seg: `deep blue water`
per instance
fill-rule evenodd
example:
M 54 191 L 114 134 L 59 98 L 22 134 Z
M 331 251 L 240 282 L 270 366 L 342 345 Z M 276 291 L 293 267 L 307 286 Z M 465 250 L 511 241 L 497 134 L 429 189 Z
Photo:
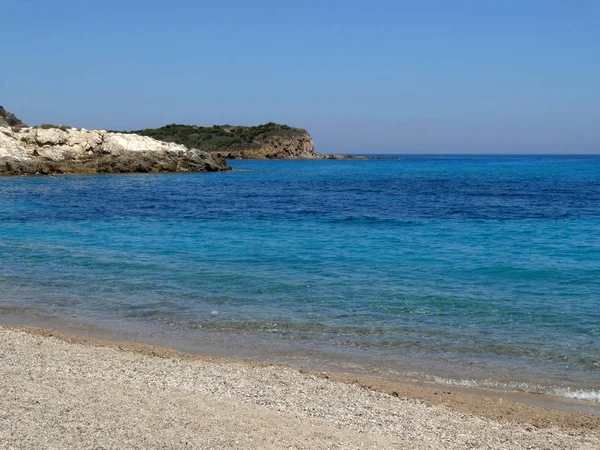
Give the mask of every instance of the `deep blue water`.
M 0 307 L 25 307 L 40 313 L 78 320 L 124 321 L 134 326 L 181 332 L 182 339 L 211 334 L 211 339 L 251 341 L 264 346 L 284 345 L 289 354 L 313 349 L 354 364 L 465 384 L 497 385 L 598 400 L 600 381 L 600 157 L 465 157 L 420 157 L 394 161 L 232 161 L 238 171 L 229 173 L 36 177 L 0 177 Z

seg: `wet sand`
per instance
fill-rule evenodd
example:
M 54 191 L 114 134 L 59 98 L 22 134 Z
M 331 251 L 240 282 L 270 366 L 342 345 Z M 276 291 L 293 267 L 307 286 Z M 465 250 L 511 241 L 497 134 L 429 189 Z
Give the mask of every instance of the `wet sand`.
M 101 340 L 31 327 L 0 327 L 0 448 L 132 448 L 232 448 L 559 448 L 600 449 L 600 417 L 521 404 L 499 398 L 490 398 L 348 375 L 322 373 L 284 366 L 236 361 L 194 354 L 143 344 Z

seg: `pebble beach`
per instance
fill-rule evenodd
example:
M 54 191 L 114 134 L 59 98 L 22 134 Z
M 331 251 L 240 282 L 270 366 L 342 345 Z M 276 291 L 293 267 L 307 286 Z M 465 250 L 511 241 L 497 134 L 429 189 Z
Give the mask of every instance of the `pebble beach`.
M 600 449 L 600 417 L 519 404 L 514 402 L 341 375 L 314 372 L 292 367 L 229 360 L 193 354 L 142 344 L 97 340 L 38 328 L 2 327 L 0 331 L 0 448 L 365 448 L 427 448 Z

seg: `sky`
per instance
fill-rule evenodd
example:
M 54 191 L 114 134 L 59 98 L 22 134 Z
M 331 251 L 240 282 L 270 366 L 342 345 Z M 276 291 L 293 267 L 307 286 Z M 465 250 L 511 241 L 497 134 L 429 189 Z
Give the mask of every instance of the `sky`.
M 358 153 L 600 153 L 600 0 L 442 0 L 386 1 L 344 0 L 164 1 L 0 0 L 3 49 L 0 59 L 0 104 L 30 125 L 50 123 L 89 128 L 136 129 L 179 123 L 203 125 L 224 124 L 254 125 L 271 121 L 308 129 L 315 141 L 316 151 Z

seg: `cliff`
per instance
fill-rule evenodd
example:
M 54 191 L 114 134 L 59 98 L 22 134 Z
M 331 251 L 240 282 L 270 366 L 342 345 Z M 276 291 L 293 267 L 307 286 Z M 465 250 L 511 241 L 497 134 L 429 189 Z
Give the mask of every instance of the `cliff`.
M 11 127 L 22 128 L 27 126 L 13 114 L 8 112 L 0 105 L 0 127 Z
M 307 131 L 301 130 L 304 132 L 286 136 L 274 135 L 260 136 L 253 140 L 251 145 L 246 148 L 236 148 L 235 146 L 229 149 L 212 152 L 227 159 L 321 159 L 321 155 L 314 152 L 314 143 Z
M 34 128 L 0 127 L 0 174 L 20 174 L 89 173 L 163 172 L 196 172 L 229 170 L 223 158 L 195 149 L 188 149 L 183 145 L 162 142 L 148 137 L 129 134 L 112 133 L 102 130 L 92 130 L 78 129 L 61 126 L 44 125 Z
M 163 141 L 186 145 L 191 148 L 196 148 L 230 159 L 323 159 L 328 157 L 314 152 L 314 144 L 312 138 L 306 130 L 273 123 L 251 127 L 226 125 L 220 126 L 206 127 L 172 124 L 160 128 L 139 130 L 127 132 L 156 138 Z

